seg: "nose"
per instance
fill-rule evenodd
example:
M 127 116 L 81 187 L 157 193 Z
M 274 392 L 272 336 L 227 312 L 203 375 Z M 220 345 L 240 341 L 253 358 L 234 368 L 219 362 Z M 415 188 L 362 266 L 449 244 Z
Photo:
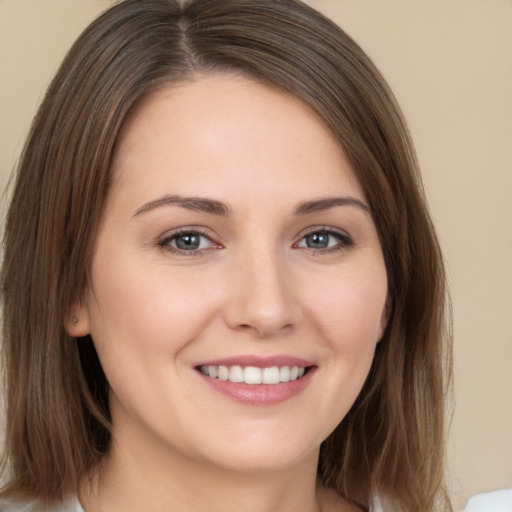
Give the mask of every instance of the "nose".
M 293 281 L 290 277 L 286 261 L 273 251 L 259 251 L 239 259 L 230 270 L 228 300 L 225 306 L 224 314 L 226 322 L 231 329 L 248 332 L 261 339 L 270 338 L 281 335 L 291 330 L 298 323 L 300 316 L 300 309 L 295 290 Z

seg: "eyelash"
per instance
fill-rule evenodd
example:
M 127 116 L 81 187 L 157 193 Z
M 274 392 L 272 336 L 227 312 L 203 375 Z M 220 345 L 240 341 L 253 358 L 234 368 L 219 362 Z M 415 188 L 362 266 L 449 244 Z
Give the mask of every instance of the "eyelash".
M 188 228 L 184 227 L 177 230 L 164 238 L 158 242 L 158 246 L 164 250 L 171 253 L 180 255 L 193 256 L 200 255 L 209 250 L 222 248 L 222 245 L 214 241 L 214 240 L 210 233 L 196 228 Z M 181 249 L 177 247 L 173 247 L 171 244 L 172 241 L 183 235 L 195 235 L 206 239 L 213 245 L 210 247 L 201 249 L 187 250 Z
M 184 227 L 177 230 L 171 234 L 158 241 L 158 246 L 168 252 L 180 255 L 193 256 L 202 255 L 206 251 L 214 249 L 224 248 L 220 243 L 215 242 L 209 232 L 194 228 L 188 228 Z M 351 248 L 355 244 L 352 238 L 344 232 L 338 231 L 328 227 L 315 227 L 302 234 L 299 240 L 292 245 L 293 248 L 302 248 L 298 245 L 309 236 L 315 234 L 322 234 L 339 239 L 338 243 L 331 247 L 319 248 L 303 247 L 315 255 L 323 255 Z M 185 235 L 189 235 L 202 237 L 207 239 L 213 245 L 210 247 L 191 250 L 187 250 L 172 246 L 171 243 L 179 237 Z
M 355 245 L 354 240 L 346 233 L 333 229 L 332 227 L 314 227 L 309 229 L 306 233 L 302 234 L 300 240 L 292 245 L 296 247 L 307 237 L 314 234 L 322 234 L 337 238 L 338 242 L 334 246 L 320 249 L 316 248 L 307 248 L 313 255 L 324 255 L 339 251 L 347 250 Z

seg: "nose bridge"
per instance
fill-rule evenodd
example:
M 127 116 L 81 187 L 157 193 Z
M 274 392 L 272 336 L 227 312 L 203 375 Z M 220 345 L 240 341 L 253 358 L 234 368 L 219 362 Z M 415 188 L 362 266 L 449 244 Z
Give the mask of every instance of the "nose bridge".
M 297 305 L 288 275 L 289 271 L 285 255 L 269 242 L 239 252 L 236 266 L 237 270 L 233 282 L 235 290 L 231 297 L 228 307 L 228 320 L 231 327 L 239 329 L 252 330 L 262 337 L 272 336 L 295 323 L 297 319 Z

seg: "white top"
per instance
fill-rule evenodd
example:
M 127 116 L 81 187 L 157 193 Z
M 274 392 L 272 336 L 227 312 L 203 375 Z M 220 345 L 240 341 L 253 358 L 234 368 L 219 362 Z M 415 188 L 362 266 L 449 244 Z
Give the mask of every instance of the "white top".
M 468 503 L 462 512 L 512 512 L 512 488 L 510 489 L 504 489 L 492 492 L 476 495 L 470 499 Z
M 512 512 L 512 488 L 510 489 L 505 489 L 487 493 L 479 494 L 471 498 L 462 512 Z M 76 497 L 57 507 L 50 509 L 42 509 L 38 507 L 33 503 L 16 503 L 0 501 L 0 512 L 85 512 Z M 372 512 L 384 512 L 378 504 L 372 508 Z
M 33 502 L 16 502 L 0 500 L 0 512 L 85 512 L 77 498 L 73 497 L 72 499 L 58 506 L 50 508 L 42 508 Z

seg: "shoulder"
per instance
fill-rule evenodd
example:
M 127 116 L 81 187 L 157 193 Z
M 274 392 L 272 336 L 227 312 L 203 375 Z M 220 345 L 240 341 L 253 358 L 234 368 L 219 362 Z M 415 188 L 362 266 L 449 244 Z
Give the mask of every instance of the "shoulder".
M 25 501 L 19 501 L 0 499 L 0 512 L 84 512 L 77 498 L 74 497 L 64 503 L 49 507 L 42 507 L 40 503 L 32 501 L 29 502 Z
M 462 512 L 512 512 L 512 489 L 504 489 L 496 491 L 476 495 L 471 498 Z

